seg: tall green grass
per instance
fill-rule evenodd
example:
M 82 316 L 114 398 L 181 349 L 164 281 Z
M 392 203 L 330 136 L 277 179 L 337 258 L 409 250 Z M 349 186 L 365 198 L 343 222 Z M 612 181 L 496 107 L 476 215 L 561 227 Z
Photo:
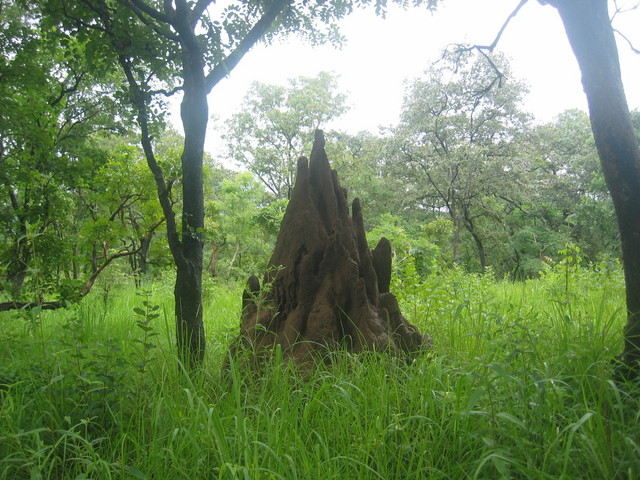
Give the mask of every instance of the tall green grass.
M 208 348 L 205 371 L 191 376 L 178 368 L 174 352 L 173 312 L 170 287 L 158 285 L 139 295 L 125 289 L 106 298 L 89 298 L 68 312 L 17 312 L 0 317 L 0 478 L 5 479 L 383 479 L 416 478 L 443 479 L 640 479 L 640 388 L 634 384 L 615 384 L 611 379 L 611 357 L 620 350 L 624 314 L 622 277 L 618 270 L 580 268 L 572 271 L 567 289 L 566 272 L 552 269 L 540 279 L 517 284 L 496 282 L 489 276 L 471 276 L 455 270 L 421 280 L 409 279 L 395 286 L 405 315 L 433 338 L 433 348 L 410 363 L 382 354 L 338 354 L 333 365 L 303 376 L 277 355 L 266 365 L 264 377 L 249 375 L 232 362 L 226 374 L 221 369 L 229 345 L 238 330 L 241 286 L 209 285 L 206 297 Z

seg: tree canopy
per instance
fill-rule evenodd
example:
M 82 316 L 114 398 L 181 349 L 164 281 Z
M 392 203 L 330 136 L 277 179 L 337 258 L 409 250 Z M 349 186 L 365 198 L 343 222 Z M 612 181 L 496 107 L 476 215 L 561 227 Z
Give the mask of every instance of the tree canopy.
M 330 73 L 322 72 L 313 78 L 301 77 L 290 80 L 288 87 L 255 82 L 245 97 L 243 109 L 228 121 L 226 140 L 231 157 L 256 175 L 276 198 L 288 198 L 293 187 L 297 158 L 310 148 L 315 130 L 328 123 L 346 111 L 345 95 L 337 92 L 337 78 Z
M 228 124 L 229 155 L 252 172 L 268 192 L 248 174 L 237 175 L 206 163 L 204 145 L 209 116 L 207 96 L 257 42 L 274 40 L 280 34 L 296 34 L 313 43 L 342 42 L 336 21 L 367 2 L 234 1 L 220 5 L 207 0 L 86 0 L 79 2 L 22 0 L 3 7 L 1 22 L 0 111 L 0 212 L 3 309 L 33 304 L 58 306 L 86 294 L 101 271 L 125 256 L 138 276 L 147 270 L 151 246 L 158 246 L 158 265 L 175 264 L 176 332 L 182 362 L 193 367 L 202 363 L 205 345 L 202 315 L 202 272 L 206 261 L 228 257 L 231 272 L 243 255 L 257 255 L 269 243 L 292 185 L 293 162 L 306 149 L 310 131 L 345 112 L 345 99 L 333 74 L 294 78 L 287 87 L 255 83 L 243 108 Z M 590 0 L 577 10 L 574 1 L 548 1 L 560 15 L 581 68 L 590 110 L 590 129 L 585 114 L 568 111 L 551 124 L 533 127 L 519 103 L 525 89 L 510 77 L 507 61 L 491 54 L 504 28 L 489 47 L 461 47 L 447 52 L 439 64 L 410 84 L 399 124 L 379 135 L 331 133 L 337 164 L 348 172 L 343 182 L 374 206 L 370 228 L 383 228 L 398 236 L 415 235 L 418 247 L 403 250 L 418 272 L 428 272 L 433 264 L 418 259 L 436 251 L 441 263 L 520 278 L 535 275 L 570 245 L 575 245 L 589 262 L 617 258 L 619 235 L 626 275 L 629 318 L 627 339 L 637 338 L 640 258 L 636 252 L 637 229 L 638 123 L 626 106 L 613 34 L 604 0 Z M 167 130 L 167 103 L 180 96 L 183 138 Z M 638 359 L 637 341 L 628 339 L 624 357 L 632 363 Z M 219 175 L 211 192 L 205 185 L 208 175 Z M 153 235 L 162 223 L 167 231 L 166 240 Z M 385 2 L 375 3 L 376 10 L 384 14 Z M 436 0 L 420 4 L 434 10 Z M 261 248 L 247 247 L 260 238 Z M 596 44 L 589 32 L 598 32 Z

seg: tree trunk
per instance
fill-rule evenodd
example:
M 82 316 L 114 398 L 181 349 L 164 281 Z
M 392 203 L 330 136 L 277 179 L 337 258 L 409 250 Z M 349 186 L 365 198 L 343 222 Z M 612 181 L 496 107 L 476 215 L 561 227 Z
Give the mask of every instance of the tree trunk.
M 478 253 L 481 270 L 484 273 L 487 267 L 487 263 L 485 249 L 481 239 L 477 233 L 472 229 L 467 228 L 472 236 Z
M 150 235 L 141 237 L 140 242 L 140 251 L 138 255 L 138 264 L 139 276 L 144 277 L 148 272 L 148 258 L 150 247 L 153 237 L 153 235 Z
M 617 49 L 607 7 L 607 0 L 558 0 L 550 3 L 556 7 L 564 24 L 568 38 L 581 70 L 583 87 L 587 97 L 592 128 L 605 179 L 612 197 L 620 230 L 625 277 L 627 312 L 627 322 L 624 332 L 624 349 L 621 356 L 624 376 L 637 375 L 640 356 L 640 149 L 633 127 L 622 83 Z
M 484 245 L 482 241 L 475 228 L 475 226 L 471 218 L 469 218 L 468 213 L 466 208 L 463 208 L 464 220 L 464 224 L 467 230 L 471 235 L 474 241 L 478 253 L 481 270 L 483 273 L 486 271 L 487 265 L 486 255 Z
M 457 212 L 455 190 L 452 190 L 451 198 L 447 205 L 448 207 L 448 211 L 453 223 L 452 255 L 455 263 L 459 265 L 460 259 L 460 254 L 459 250 L 460 244 L 460 238 L 461 220 Z
M 457 218 L 453 217 L 454 221 L 453 235 L 452 246 L 452 253 L 455 264 L 460 264 L 460 253 L 459 249 L 460 245 L 460 223 Z
M 204 144 L 208 120 L 207 89 L 205 83 L 203 54 L 195 42 L 185 42 L 183 48 L 184 96 L 181 105 L 181 117 L 185 135 L 184 148 L 182 156 L 183 184 L 183 202 L 181 251 L 176 257 L 177 274 L 175 288 L 175 309 L 177 324 L 177 344 L 181 360 L 191 368 L 203 364 L 205 345 L 202 305 L 203 238 L 204 224 L 203 165 Z
M 31 249 L 29 245 L 27 222 L 25 214 L 20 212 L 23 208 L 19 205 L 17 197 L 11 189 L 10 192 L 10 198 L 12 206 L 18 218 L 19 223 L 18 232 L 18 236 L 15 242 L 15 254 L 8 264 L 6 276 L 9 284 L 11 285 L 11 293 L 13 297 L 18 298 L 25 280 L 31 259 Z M 24 200 L 24 210 L 27 211 L 28 200 Z
M 211 247 L 212 251 L 211 252 L 210 260 L 207 268 L 209 273 L 211 277 L 215 277 L 217 274 L 217 254 L 219 247 L 218 243 L 214 242 L 212 242 Z

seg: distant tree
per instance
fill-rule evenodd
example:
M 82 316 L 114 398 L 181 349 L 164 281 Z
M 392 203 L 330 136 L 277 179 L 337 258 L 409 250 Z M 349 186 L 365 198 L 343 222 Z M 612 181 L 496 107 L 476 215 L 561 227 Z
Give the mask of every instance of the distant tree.
M 580 110 L 570 110 L 563 113 L 553 122 L 539 126 L 534 130 L 533 135 L 537 157 L 532 165 L 532 182 L 536 183 L 536 202 L 540 209 L 547 209 L 546 214 L 533 212 L 530 213 L 545 222 L 548 227 L 556 231 L 565 231 L 568 237 L 565 241 L 572 241 L 581 247 L 583 257 L 587 261 L 597 261 L 608 254 L 619 254 L 619 234 L 612 202 L 605 183 L 598 157 L 588 115 Z
M 266 191 L 261 182 L 254 177 L 251 172 L 231 172 L 211 194 L 211 199 L 206 202 L 207 214 L 207 221 L 212 224 L 210 239 L 212 248 L 209 270 L 212 275 L 222 275 L 226 278 L 244 278 L 265 267 L 276 237 L 286 206 L 287 200 L 274 200 Z
M 243 110 L 233 116 L 227 123 L 227 132 L 225 136 L 231 157 L 256 175 L 276 198 L 288 198 L 293 186 L 297 159 L 304 153 L 310 150 L 315 130 L 346 112 L 346 95 L 337 92 L 337 81 L 335 76 L 326 72 L 321 72 L 315 77 L 300 77 L 290 80 L 288 86 L 271 85 L 255 82 L 244 99 Z
M 522 85 L 512 81 L 503 83 L 495 79 L 494 70 L 479 55 L 468 51 L 462 52 L 446 52 L 437 68 L 430 70 L 424 79 L 415 80 L 410 86 L 404 102 L 400 123 L 396 131 L 396 141 L 402 157 L 414 171 L 414 177 L 424 189 L 424 203 L 430 210 L 447 212 L 453 224 L 453 257 L 460 260 L 460 235 L 465 230 L 473 240 L 481 270 L 488 266 L 485 244 L 488 235 L 483 230 L 481 222 L 497 215 L 496 211 L 508 196 L 518 192 L 516 165 L 518 154 L 516 140 L 526 127 L 528 118 L 518 107 L 525 90 Z M 504 60 L 495 59 L 504 71 L 508 68 Z
M 360 199 L 365 215 L 364 221 L 367 231 L 378 223 L 392 211 L 394 215 L 401 216 L 407 223 L 423 221 L 423 215 L 416 209 L 415 184 L 407 182 L 405 165 L 396 161 L 395 146 L 388 135 L 377 136 L 367 132 L 361 132 L 355 135 L 332 131 L 328 136 L 330 141 L 326 148 L 329 156 L 333 159 L 333 167 L 339 172 L 342 185 L 348 190 L 349 196 Z

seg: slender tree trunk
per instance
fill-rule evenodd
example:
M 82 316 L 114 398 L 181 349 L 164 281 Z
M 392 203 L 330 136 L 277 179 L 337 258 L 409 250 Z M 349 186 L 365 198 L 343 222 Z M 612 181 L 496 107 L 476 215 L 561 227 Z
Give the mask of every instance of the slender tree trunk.
M 482 272 L 484 273 L 487 267 L 487 263 L 485 250 L 483 242 L 475 228 L 473 221 L 468 215 L 467 207 L 463 207 L 464 221 L 465 227 L 472 237 L 476 246 L 477 251 Z
M 15 256 L 10 262 L 7 268 L 7 277 L 8 281 L 11 285 L 12 294 L 17 297 L 19 297 L 28 271 L 31 254 L 26 233 L 22 234 L 22 228 L 21 230 L 22 236 L 16 241 L 15 248 Z
M 184 42 L 183 48 L 184 96 L 181 105 L 181 117 L 185 134 L 184 148 L 182 156 L 183 182 L 183 202 L 181 255 L 178 256 L 175 290 L 175 310 L 177 321 L 177 344 L 182 359 L 192 367 L 202 364 L 205 350 L 205 335 L 203 322 L 202 299 L 203 241 L 204 218 L 203 169 L 204 145 L 208 120 L 207 88 L 205 83 L 203 54 L 196 42 Z
M 607 7 L 607 0 L 554 0 L 551 4 L 556 7 L 564 24 L 568 38 L 581 70 L 583 87 L 587 97 L 593 133 L 607 185 L 612 197 L 620 230 L 625 278 L 627 313 L 627 322 L 624 332 L 624 348 L 621 358 L 625 367 L 623 375 L 637 374 L 640 357 L 640 149 L 632 124 L 622 83 L 617 49 Z
M 219 247 L 219 246 L 216 242 L 212 242 L 211 247 L 212 250 L 208 267 L 209 274 L 213 277 L 215 277 L 217 273 L 217 254 Z
M 158 196 L 167 224 L 167 238 L 176 267 L 175 303 L 177 343 L 180 359 L 187 368 L 200 366 L 203 362 L 205 346 L 202 305 L 202 292 L 204 209 L 203 180 L 202 174 L 204 145 L 208 116 L 207 94 L 221 80 L 228 75 L 253 45 L 263 37 L 283 10 L 288 7 L 290 0 L 274 0 L 258 21 L 245 33 L 231 52 L 205 76 L 206 44 L 196 31 L 206 8 L 211 2 L 206 0 L 195 2 L 184 0 L 153 2 L 162 5 L 162 10 L 156 10 L 150 2 L 118 0 L 126 12 L 132 13 L 146 25 L 151 25 L 154 31 L 179 46 L 182 70 L 182 91 L 181 116 L 185 137 L 182 161 L 183 212 L 181 230 L 178 229 L 170 193 L 173 182 L 166 182 L 162 169 L 156 161 L 149 129 L 150 83 L 155 80 L 153 74 L 148 78 L 141 79 L 134 67 L 140 59 L 131 54 L 116 26 L 118 18 L 116 9 L 101 1 L 84 0 L 85 4 L 97 14 L 102 22 L 102 30 L 111 37 L 111 42 L 130 87 L 131 98 L 137 110 L 143 149 L 158 189 Z
M 74 244 L 73 247 L 72 268 L 72 277 L 75 281 L 79 278 L 79 267 L 78 263 L 79 253 L 79 249 L 77 244 Z
M 10 198 L 12 206 L 17 216 L 19 224 L 18 231 L 18 236 L 15 242 L 15 254 L 8 264 L 6 277 L 11 286 L 12 294 L 15 298 L 19 297 L 26 277 L 31 257 L 31 250 L 29 245 L 28 236 L 27 220 L 25 214 L 19 211 L 23 208 L 19 205 L 17 195 L 10 189 Z M 27 210 L 28 200 L 24 200 L 24 210 Z
M 482 272 L 485 272 L 487 265 L 486 255 L 484 246 L 481 239 L 478 234 L 474 230 L 467 228 L 470 233 L 471 234 L 477 249 L 480 264 Z
M 454 221 L 453 235 L 452 244 L 452 253 L 455 264 L 460 262 L 460 254 L 459 250 L 460 242 L 460 223 L 458 219 L 454 216 L 452 216 Z
M 453 188 L 450 193 L 450 198 L 446 199 L 447 203 L 448 210 L 453 223 L 453 228 L 452 251 L 454 262 L 457 264 L 460 260 L 459 245 L 460 247 L 460 239 L 461 219 L 458 213 L 456 203 L 456 192 Z
M 148 272 L 148 258 L 150 247 L 153 237 L 153 235 L 149 235 L 141 237 L 140 242 L 140 251 L 138 255 L 138 267 L 139 273 L 141 277 L 145 276 Z

